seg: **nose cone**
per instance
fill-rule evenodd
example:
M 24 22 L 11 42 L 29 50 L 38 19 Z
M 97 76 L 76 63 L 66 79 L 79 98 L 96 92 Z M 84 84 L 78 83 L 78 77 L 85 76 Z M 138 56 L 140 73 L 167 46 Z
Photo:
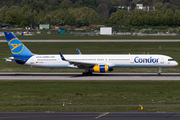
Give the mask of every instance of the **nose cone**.
M 175 61 L 174 64 L 176 66 L 179 64 Z

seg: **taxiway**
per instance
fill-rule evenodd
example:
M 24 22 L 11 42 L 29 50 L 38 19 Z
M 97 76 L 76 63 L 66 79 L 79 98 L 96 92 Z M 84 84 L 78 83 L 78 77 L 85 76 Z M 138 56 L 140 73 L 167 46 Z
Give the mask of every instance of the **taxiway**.
M 106 120 L 120 120 L 118 119 L 127 120 L 162 120 L 166 119 L 171 120 L 179 120 L 180 114 L 179 112 L 60 112 L 46 111 L 44 112 L 0 112 L 0 119 L 3 120 L 3 119 L 10 120 L 22 120 L 26 119 L 41 120 L 61 120 L 59 119 L 68 120 L 93 120 L 97 119 Z
M 180 80 L 180 73 L 162 73 L 161 75 L 157 75 L 157 73 L 94 73 L 93 75 L 89 76 L 84 76 L 80 73 L 0 73 L 0 80 Z

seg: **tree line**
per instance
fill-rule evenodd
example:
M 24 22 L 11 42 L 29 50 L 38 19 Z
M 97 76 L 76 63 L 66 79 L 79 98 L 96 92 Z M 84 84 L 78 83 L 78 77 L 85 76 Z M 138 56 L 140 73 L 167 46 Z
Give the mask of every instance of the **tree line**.
M 180 10 L 174 8 L 169 2 L 173 2 L 171 0 L 157 0 L 157 4 L 162 3 L 160 8 L 156 9 L 156 11 L 144 11 L 136 9 L 135 8 L 134 4 L 142 2 L 146 4 L 148 0 L 129 0 L 123 1 L 125 0 L 15 0 L 13 1 L 19 3 L 19 4 L 10 5 L 13 3 L 9 3 L 0 8 L 0 23 L 7 23 L 13 26 L 16 25 L 20 27 L 30 26 L 32 24 L 50 24 L 55 26 L 59 26 L 68 25 L 79 27 L 83 26 L 87 26 L 90 24 L 105 24 L 109 26 L 119 25 L 128 26 L 180 26 Z M 129 11 L 122 9 L 118 9 L 117 6 L 123 4 L 131 6 L 131 10 Z M 174 2 L 176 4 L 180 3 L 180 0 Z M 4 3 L 4 0 L 0 0 L 1 3 Z

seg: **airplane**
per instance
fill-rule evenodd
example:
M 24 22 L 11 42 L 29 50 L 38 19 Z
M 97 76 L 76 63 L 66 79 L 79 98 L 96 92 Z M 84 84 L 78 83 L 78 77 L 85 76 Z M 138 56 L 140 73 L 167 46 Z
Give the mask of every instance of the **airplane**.
M 174 59 L 170 57 L 165 55 L 151 54 L 82 54 L 79 49 L 77 49 L 78 53 L 79 54 L 71 54 L 63 55 L 60 51 L 58 55 L 41 55 L 32 53 L 15 35 L 10 32 L 4 32 L 5 35 L 13 57 L 11 57 L 5 58 L 6 61 L 19 64 L 33 67 L 48 68 L 72 68 L 85 69 L 85 72 L 82 73 L 82 75 L 92 75 L 92 72 L 105 73 L 110 72 L 108 71 L 113 71 L 114 68 L 119 68 L 117 67 L 124 68 L 159 68 L 158 75 L 161 75 L 161 69 L 165 67 L 173 67 L 178 65 L 178 64 Z

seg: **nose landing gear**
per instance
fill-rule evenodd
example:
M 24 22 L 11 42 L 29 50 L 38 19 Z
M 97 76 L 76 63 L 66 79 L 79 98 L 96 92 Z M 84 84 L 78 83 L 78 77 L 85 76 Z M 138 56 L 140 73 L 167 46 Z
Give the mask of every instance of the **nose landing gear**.
M 161 75 L 162 69 L 164 68 L 160 67 L 159 68 L 158 75 Z

